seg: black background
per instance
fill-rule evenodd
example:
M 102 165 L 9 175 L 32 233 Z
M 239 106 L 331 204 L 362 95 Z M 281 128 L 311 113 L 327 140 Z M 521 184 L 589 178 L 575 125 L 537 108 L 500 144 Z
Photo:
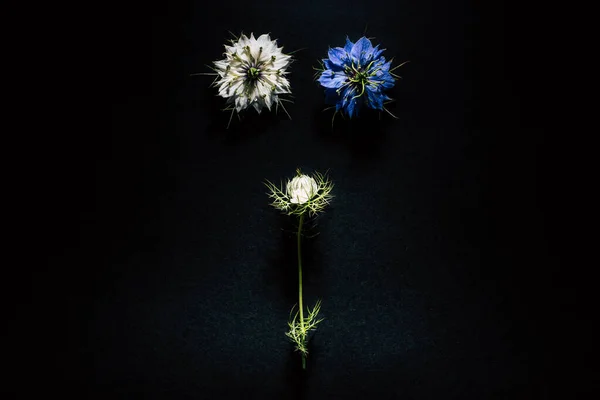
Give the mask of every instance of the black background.
M 576 352 L 561 347 L 566 315 L 572 315 L 577 293 L 559 271 L 564 256 L 555 234 L 567 220 L 555 211 L 567 180 L 555 162 L 557 150 L 568 156 L 551 132 L 559 124 L 547 84 L 551 71 L 542 68 L 557 35 L 536 5 L 499 6 L 427 0 L 416 2 L 311 1 L 307 2 L 247 2 L 103 5 L 79 14 L 78 25 L 89 37 L 78 38 L 75 30 L 61 30 L 75 90 L 65 109 L 71 110 L 72 130 L 41 139 L 38 190 L 45 200 L 35 213 L 37 250 L 47 261 L 25 271 L 26 289 L 20 296 L 11 326 L 22 343 L 12 361 L 20 392 L 42 388 L 51 393 L 71 392 L 94 398 L 441 398 L 474 399 L 550 398 L 566 381 L 559 371 Z M 286 107 L 292 116 L 248 113 L 225 129 L 229 117 L 206 76 L 189 77 L 221 57 L 229 33 L 270 33 L 287 52 L 298 50 L 290 74 L 295 103 Z M 389 94 L 397 101 L 389 106 L 398 119 L 369 113 L 351 122 L 338 118 L 333 128 L 312 68 L 327 54 L 328 46 L 343 45 L 346 34 L 355 41 L 365 31 L 398 62 L 411 61 L 398 71 L 403 78 Z M 322 298 L 324 319 L 314 339 L 306 372 L 284 335 L 290 307 L 298 300 L 293 224 L 269 205 L 262 181 L 290 178 L 298 166 L 307 172 L 328 170 L 335 184 L 333 205 L 318 219 L 319 236 L 305 243 L 305 298 L 309 305 Z

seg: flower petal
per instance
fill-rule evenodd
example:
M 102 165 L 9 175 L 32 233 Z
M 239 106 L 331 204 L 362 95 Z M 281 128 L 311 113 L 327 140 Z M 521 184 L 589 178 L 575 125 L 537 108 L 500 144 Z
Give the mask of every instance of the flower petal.
M 358 110 L 358 106 L 357 101 L 359 99 L 351 98 L 348 102 L 346 106 L 346 111 L 349 117 L 350 118 L 351 118 L 357 114 Z
M 254 101 L 252 105 L 258 113 L 259 114 L 260 114 L 262 110 L 262 106 L 260 102 L 258 101 Z
M 347 76 L 340 72 L 336 73 L 330 70 L 327 70 L 323 72 L 318 80 L 321 85 L 326 88 L 334 88 L 336 89 L 342 86 L 347 80 Z
M 381 68 L 382 71 L 387 72 L 390 70 L 391 65 L 391 61 L 387 62 L 385 62 L 385 58 L 381 57 L 382 61 L 383 61 L 380 68 Z
M 351 50 L 350 54 L 353 60 L 359 62 L 360 65 L 364 65 L 365 63 L 367 53 L 372 53 L 373 47 L 369 39 L 363 36 L 355 43 Z
M 331 70 L 337 72 L 344 71 L 344 69 L 342 65 L 338 65 L 332 62 L 331 60 L 327 59 L 323 59 L 322 61 L 324 66 L 326 70 Z
M 341 104 L 341 106 L 348 116 L 351 118 L 356 114 L 355 111 L 358 111 L 357 108 L 359 98 L 353 97 L 357 94 L 355 87 L 350 87 L 344 92 Z
M 379 45 L 377 45 L 373 50 L 373 58 L 374 60 L 378 59 L 385 50 L 386 49 L 379 49 Z
M 265 46 L 271 43 L 271 40 L 269 34 L 262 34 L 256 39 L 257 43 L 261 46 Z
M 344 47 L 344 50 L 348 53 L 350 53 L 354 45 L 354 43 L 350 41 L 348 37 L 346 37 L 346 43 Z
M 388 89 L 394 86 L 395 84 L 395 79 L 391 76 L 389 72 L 382 71 L 378 71 L 375 75 L 370 77 L 368 81 L 375 83 L 378 87 L 382 87 L 386 89 Z
M 382 110 L 383 108 L 383 101 L 389 99 L 386 95 L 382 93 L 376 85 L 367 85 L 367 90 L 366 88 L 368 104 L 371 108 Z
M 335 64 L 339 66 L 343 66 L 346 62 L 348 58 L 348 54 L 344 50 L 344 49 L 340 47 L 335 47 L 337 48 L 330 48 L 328 52 L 328 56 L 331 61 Z

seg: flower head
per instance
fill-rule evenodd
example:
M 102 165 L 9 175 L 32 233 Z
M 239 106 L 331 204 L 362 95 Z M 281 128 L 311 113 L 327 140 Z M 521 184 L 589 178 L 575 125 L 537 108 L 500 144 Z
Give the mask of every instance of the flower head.
M 317 183 L 315 179 L 309 176 L 305 175 L 300 175 L 293 178 L 286 186 L 286 192 L 289 198 L 291 203 L 296 204 L 304 204 L 310 199 L 318 192 L 319 188 Z
M 271 40 L 269 34 L 263 34 L 257 38 L 251 33 L 250 37 L 242 34 L 237 41 L 231 41 L 231 46 L 225 45 L 225 59 L 214 62 L 214 69 L 217 75 L 214 85 L 218 88 L 218 95 L 227 99 L 227 103 L 232 111 L 241 112 L 252 105 L 259 114 L 265 107 L 270 110 L 273 104 L 279 105 L 281 101 L 280 95 L 291 93 L 290 84 L 286 77 L 288 67 L 292 61 L 292 56 L 282 53 L 283 47 L 277 47 L 277 40 Z
M 391 61 L 387 61 L 382 55 L 384 49 L 379 49 L 379 45 L 373 47 L 371 41 L 365 37 L 361 37 L 356 43 L 351 42 L 347 37 L 345 47 L 329 48 L 328 58 L 322 60 L 323 67 L 318 82 L 325 88 L 326 102 L 335 105 L 336 113 L 340 110 L 350 118 L 357 115 L 362 107 L 366 107 L 379 110 L 385 110 L 384 101 L 391 100 L 384 92 L 395 85 L 395 78 L 391 68 Z
M 323 175 L 317 172 L 312 176 L 302 174 L 299 168 L 295 177 L 287 182 L 285 189 L 278 187 L 268 180 L 265 184 L 269 190 L 269 197 L 274 201 L 270 204 L 278 209 L 283 211 L 290 215 L 300 215 L 307 213 L 310 215 L 314 215 L 322 211 L 329 204 L 332 197 L 331 192 L 334 184 Z

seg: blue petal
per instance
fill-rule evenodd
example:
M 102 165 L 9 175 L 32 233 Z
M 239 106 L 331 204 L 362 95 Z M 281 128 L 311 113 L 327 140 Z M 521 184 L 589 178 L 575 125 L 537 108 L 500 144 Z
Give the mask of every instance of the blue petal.
M 338 65 L 332 62 L 331 60 L 327 59 L 323 59 L 323 64 L 326 69 L 326 70 L 337 71 L 335 72 L 344 71 L 344 67 L 340 65 Z
M 369 39 L 365 37 L 361 37 L 354 45 L 351 50 L 350 54 L 353 59 L 358 61 L 360 65 L 364 65 L 366 60 L 367 54 L 372 53 L 373 49 L 372 45 Z
M 355 102 L 356 99 L 352 99 L 349 103 L 346 108 L 347 113 L 350 118 L 352 118 L 354 113 L 356 103 Z
M 343 48 L 337 47 L 335 48 L 330 48 L 328 52 L 328 56 L 331 61 L 335 64 L 339 66 L 343 66 L 348 57 L 348 55 L 346 51 L 345 52 Z
M 347 105 L 349 97 L 349 93 L 351 93 L 353 89 L 352 87 L 345 87 L 341 89 L 341 93 L 340 95 L 341 99 L 341 104 L 344 109 Z
M 370 50 L 366 51 L 364 59 L 364 63 L 367 64 L 373 61 L 374 61 L 374 65 L 381 61 L 385 63 L 385 59 L 381 60 L 380 57 L 383 52 L 386 49 L 379 49 L 380 44 L 376 46 L 371 48 Z
M 348 53 L 350 53 L 354 45 L 354 43 L 350 41 L 348 37 L 346 37 L 346 43 L 344 47 L 344 50 Z
M 358 115 L 361 108 L 364 102 L 363 97 L 359 97 L 351 100 L 348 106 L 348 116 L 351 118 Z
M 389 89 L 395 85 L 395 80 L 389 73 L 385 73 L 381 71 L 378 71 L 375 76 L 369 77 L 369 81 L 374 83 L 379 87 L 381 87 L 385 89 Z
M 346 108 L 353 92 L 353 88 L 346 88 L 342 90 L 341 106 L 346 110 Z
M 382 110 L 383 106 L 383 101 L 388 99 L 386 95 L 381 92 L 375 85 L 367 85 L 367 93 L 368 105 L 372 108 Z
M 379 49 L 379 45 L 378 45 L 374 48 L 373 53 L 373 59 L 378 59 L 385 50 L 386 49 Z
M 386 89 L 388 89 L 394 86 L 395 84 L 395 79 L 389 73 L 384 73 L 382 77 L 381 77 L 383 82 L 382 87 Z
M 323 72 L 318 80 L 321 85 L 326 88 L 332 88 L 336 89 L 342 86 L 347 79 L 346 75 L 340 72 L 335 73 L 331 70 L 327 70 Z
M 373 60 L 374 52 L 378 50 L 379 45 L 375 46 L 377 47 L 372 48 L 368 51 L 365 53 L 364 60 L 365 63 L 369 63 Z
M 388 71 L 389 69 L 390 63 L 386 63 L 384 57 L 380 57 L 379 59 L 375 60 L 375 61 L 371 66 L 369 70 L 370 74 L 371 73 L 376 70 L 380 71 L 383 70 Z
M 345 91 L 343 96 L 342 103 L 342 107 L 348 116 L 351 118 L 357 113 L 360 104 L 358 101 L 361 99 L 353 97 L 356 95 L 356 89 L 353 87 Z

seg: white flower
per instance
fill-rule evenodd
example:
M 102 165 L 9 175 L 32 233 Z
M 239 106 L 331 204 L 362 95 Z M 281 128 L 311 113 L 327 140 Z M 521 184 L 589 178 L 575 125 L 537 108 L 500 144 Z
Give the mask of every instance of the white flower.
M 265 106 L 270 111 L 273 104 L 279 105 L 281 101 L 280 95 L 291 93 L 289 81 L 285 76 L 289 73 L 286 71 L 292 60 L 291 56 L 282 53 L 282 47 L 277 47 L 277 40 L 271 40 L 269 34 L 264 34 L 255 39 L 252 33 L 248 39 L 243 33 L 237 41 L 233 41 L 231 46 L 225 45 L 225 59 L 214 62 L 215 71 L 218 75 L 214 85 L 218 87 L 218 95 L 227 99 L 227 104 L 231 105 L 238 113 L 250 106 L 254 107 L 259 114 Z
M 283 185 L 278 186 L 267 180 L 265 184 L 269 190 L 268 194 L 272 201 L 271 205 L 276 208 L 290 215 L 301 215 L 308 213 L 310 217 L 323 211 L 333 197 L 331 193 L 334 185 L 326 176 L 316 171 L 312 176 L 304 175 L 297 168 L 296 176 L 287 182 L 284 193 Z
M 315 179 L 309 176 L 305 175 L 301 175 L 295 177 L 287 183 L 286 190 L 291 203 L 296 204 L 304 204 L 318 192 L 319 187 Z

